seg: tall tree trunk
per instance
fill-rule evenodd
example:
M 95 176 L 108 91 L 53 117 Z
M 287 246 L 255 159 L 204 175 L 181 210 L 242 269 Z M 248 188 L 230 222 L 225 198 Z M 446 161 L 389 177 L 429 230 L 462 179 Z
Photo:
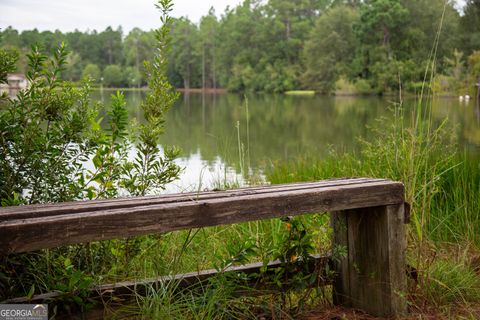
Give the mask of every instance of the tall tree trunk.
M 110 65 L 113 64 L 113 59 L 112 44 L 110 40 L 109 42 L 107 53 L 108 55 L 108 61 Z
M 203 44 L 202 59 L 202 89 L 204 92 L 205 88 L 205 44 Z
M 477 104 L 480 104 L 480 77 L 478 78 L 477 89 Z
M 386 49 L 387 53 L 387 57 L 389 61 L 390 60 L 392 59 L 392 56 L 390 48 L 390 33 L 388 28 L 384 26 L 383 31 L 384 36 L 383 41 L 383 45 Z
M 213 87 L 215 91 L 217 86 L 216 83 L 216 72 L 215 57 L 215 53 L 216 49 L 215 45 L 215 41 L 213 42 L 212 59 L 212 73 Z
M 291 24 L 289 19 L 287 19 L 285 20 L 286 36 L 286 40 L 289 40 L 291 36 Z
M 191 74 L 190 68 L 191 70 L 190 64 L 188 64 L 187 69 L 187 71 L 184 77 L 184 89 L 188 90 L 190 87 L 190 72 Z
M 139 57 L 138 42 L 139 42 L 138 38 L 135 39 L 136 51 L 135 63 L 136 65 L 137 75 L 135 76 L 139 76 L 140 75 L 139 66 Z M 137 79 L 137 87 L 140 88 L 141 84 L 141 79 Z

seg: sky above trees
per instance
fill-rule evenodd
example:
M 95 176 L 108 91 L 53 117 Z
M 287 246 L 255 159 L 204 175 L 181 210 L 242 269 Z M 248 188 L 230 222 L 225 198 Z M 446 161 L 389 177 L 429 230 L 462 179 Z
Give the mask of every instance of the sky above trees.
M 154 9 L 155 0 L 85 0 L 81 1 L 75 0 L 49 0 L 45 1 L 31 0 L 0 0 L 0 28 L 11 26 L 20 31 L 36 28 L 40 30 L 53 30 L 58 29 L 64 32 L 76 29 L 83 31 L 96 29 L 103 30 L 109 26 L 116 27 L 120 25 L 127 32 L 136 27 L 144 30 L 148 30 L 159 27 L 158 12 Z M 214 7 L 217 15 L 222 14 L 227 6 L 233 7 L 240 3 L 240 0 L 174 0 L 173 17 L 186 16 L 194 22 L 198 22 L 202 16 L 208 13 L 210 7 Z

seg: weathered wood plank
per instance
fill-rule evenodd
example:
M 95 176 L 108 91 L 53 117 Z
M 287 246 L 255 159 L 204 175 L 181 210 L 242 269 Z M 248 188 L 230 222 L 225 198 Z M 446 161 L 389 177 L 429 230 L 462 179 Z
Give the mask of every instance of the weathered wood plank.
M 344 211 L 331 212 L 331 226 L 334 231 L 333 233 L 332 246 L 332 262 L 335 271 L 332 294 L 333 294 L 333 303 L 336 305 L 341 305 L 347 307 L 351 306 L 351 303 L 349 299 L 350 295 L 350 280 L 348 264 L 348 224 L 347 213 Z
M 348 179 L 334 179 L 312 182 L 272 185 L 257 187 L 240 188 L 234 190 L 201 192 L 174 194 L 169 194 L 158 196 L 150 196 L 130 198 L 123 198 L 103 200 L 83 201 L 71 202 L 52 204 L 42 204 L 23 206 L 0 208 L 0 222 L 15 219 L 23 219 L 75 213 L 115 209 L 128 208 L 139 206 L 151 205 L 189 201 L 197 201 L 220 198 L 233 197 L 252 194 L 271 193 L 286 191 L 300 190 L 319 187 L 337 186 L 372 182 L 387 181 L 384 179 L 360 178 L 350 178 Z
M 410 211 L 407 217 L 405 214 L 405 203 L 398 205 L 391 205 L 386 207 L 386 213 L 388 217 L 388 243 L 390 279 L 390 290 L 392 298 L 391 305 L 391 314 L 396 314 L 401 315 L 407 313 L 407 275 L 406 271 L 407 267 L 406 261 L 407 239 L 405 224 L 409 223 L 410 215 Z
M 114 297 L 117 298 L 140 295 L 144 295 L 152 288 L 157 290 L 163 287 L 167 287 L 173 283 L 177 289 L 190 288 L 199 284 L 203 284 L 212 277 L 218 275 L 218 271 L 213 269 L 196 272 L 192 272 L 170 276 L 164 276 L 136 281 L 126 281 L 110 284 L 106 284 L 94 286 L 89 290 L 89 298 L 94 299 L 108 300 Z M 254 277 L 253 274 L 259 274 L 263 264 L 261 261 L 240 266 L 233 266 L 226 269 L 224 273 L 234 279 L 236 275 L 244 274 L 251 277 L 242 285 L 247 285 L 261 293 L 265 294 L 277 288 L 264 283 L 261 278 Z M 308 270 L 319 270 L 318 286 L 330 284 L 332 282 L 326 276 L 323 269 L 317 267 L 324 266 L 330 263 L 330 257 L 314 255 L 312 259 L 308 261 Z M 62 296 L 62 292 L 55 291 L 47 293 L 36 295 L 30 298 L 26 297 L 13 298 L 0 303 L 43 303 L 57 299 Z M 282 267 L 281 261 L 276 260 L 269 262 L 263 276 L 267 278 L 274 275 L 276 268 Z M 242 295 L 255 294 L 253 290 L 239 290 L 237 295 Z
M 359 308 L 375 316 L 398 316 L 406 313 L 407 304 L 405 299 L 406 289 L 405 256 L 406 243 L 404 219 L 404 207 L 402 203 L 396 205 L 348 210 L 343 213 L 346 217 L 348 234 L 347 241 L 348 259 L 341 261 L 341 277 L 336 279 L 335 289 L 338 290 L 337 294 L 345 298 L 339 302 L 351 307 Z M 341 287 L 342 281 L 348 276 L 348 286 Z M 338 227 L 335 233 L 339 232 Z
M 404 199 L 404 187 L 401 183 L 384 180 L 376 180 L 372 182 L 364 182 L 342 185 L 342 184 L 314 186 L 308 188 L 279 190 L 272 192 L 262 192 L 194 200 L 190 199 L 181 201 L 107 210 L 90 211 L 34 218 L 8 220 L 0 222 L 0 254 L 29 251 L 95 240 L 103 240 L 179 230 L 212 226 L 294 215 L 328 211 L 333 211 L 403 203 Z

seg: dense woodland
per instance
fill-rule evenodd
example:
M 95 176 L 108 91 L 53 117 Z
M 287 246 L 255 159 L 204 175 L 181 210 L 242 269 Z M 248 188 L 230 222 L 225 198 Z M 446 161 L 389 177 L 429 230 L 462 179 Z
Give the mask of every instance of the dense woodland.
M 186 18 L 175 19 L 172 31 L 172 40 L 168 70 L 169 79 L 176 87 L 191 88 L 226 88 L 233 91 L 281 92 L 299 89 L 310 89 L 320 93 L 344 92 L 353 93 L 386 93 L 399 90 L 417 92 L 424 81 L 425 67 L 435 54 L 437 78 L 432 82 L 434 89 L 441 94 L 473 93 L 480 74 L 480 0 L 468 0 L 463 9 L 458 9 L 453 1 L 435 0 L 273 0 L 267 1 L 245 0 L 241 5 L 226 10 L 220 17 L 212 9 L 196 24 Z M 125 35 L 120 27 L 114 29 L 110 27 L 103 31 L 69 32 L 32 30 L 20 32 L 9 27 L 2 31 L 2 46 L 17 50 L 22 58 L 34 43 L 40 44 L 47 53 L 60 42 L 64 40 L 71 52 L 68 58 L 68 67 L 64 72 L 64 78 L 75 81 L 91 75 L 99 85 L 117 87 L 143 87 L 146 83 L 142 62 L 153 57 L 155 40 L 153 32 L 134 29 Z M 25 70 L 27 59 L 23 58 L 18 63 L 19 72 Z M 441 25 L 437 49 L 433 49 Z

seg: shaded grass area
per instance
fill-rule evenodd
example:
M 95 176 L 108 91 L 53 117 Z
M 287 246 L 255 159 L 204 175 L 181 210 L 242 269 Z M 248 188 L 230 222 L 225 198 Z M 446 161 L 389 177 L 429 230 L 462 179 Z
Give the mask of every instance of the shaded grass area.
M 137 280 L 164 275 L 169 275 L 214 268 L 222 272 L 226 267 L 255 261 L 268 262 L 282 257 L 287 249 L 303 247 L 292 235 L 292 222 L 275 219 L 262 221 L 168 233 L 161 235 L 143 236 L 129 239 L 104 241 L 10 256 L 2 262 L 1 300 L 12 297 L 26 296 L 58 290 L 64 293 L 59 300 L 50 304 L 60 314 L 89 310 L 96 306 L 87 296 L 88 289 L 94 284 L 111 283 L 128 279 Z M 254 318 L 253 314 L 299 312 L 295 310 L 306 298 L 299 299 L 296 293 L 286 295 L 279 286 L 279 293 L 267 298 L 240 298 L 232 293 L 237 289 L 231 280 L 221 275 L 209 281 L 202 290 L 177 290 L 175 281 L 157 290 L 151 287 L 146 296 L 136 296 L 137 303 L 116 309 L 112 317 L 128 315 L 156 319 L 211 319 Z M 327 254 L 330 250 L 328 218 L 324 213 L 296 218 L 294 223 L 309 237 L 306 244 L 310 253 L 317 252 Z M 326 296 L 322 288 L 308 293 L 309 297 Z M 305 281 L 301 277 L 290 280 L 301 287 Z M 277 281 L 285 281 L 280 271 Z M 298 254 L 297 248 L 291 254 Z M 303 298 L 305 292 L 298 295 Z

